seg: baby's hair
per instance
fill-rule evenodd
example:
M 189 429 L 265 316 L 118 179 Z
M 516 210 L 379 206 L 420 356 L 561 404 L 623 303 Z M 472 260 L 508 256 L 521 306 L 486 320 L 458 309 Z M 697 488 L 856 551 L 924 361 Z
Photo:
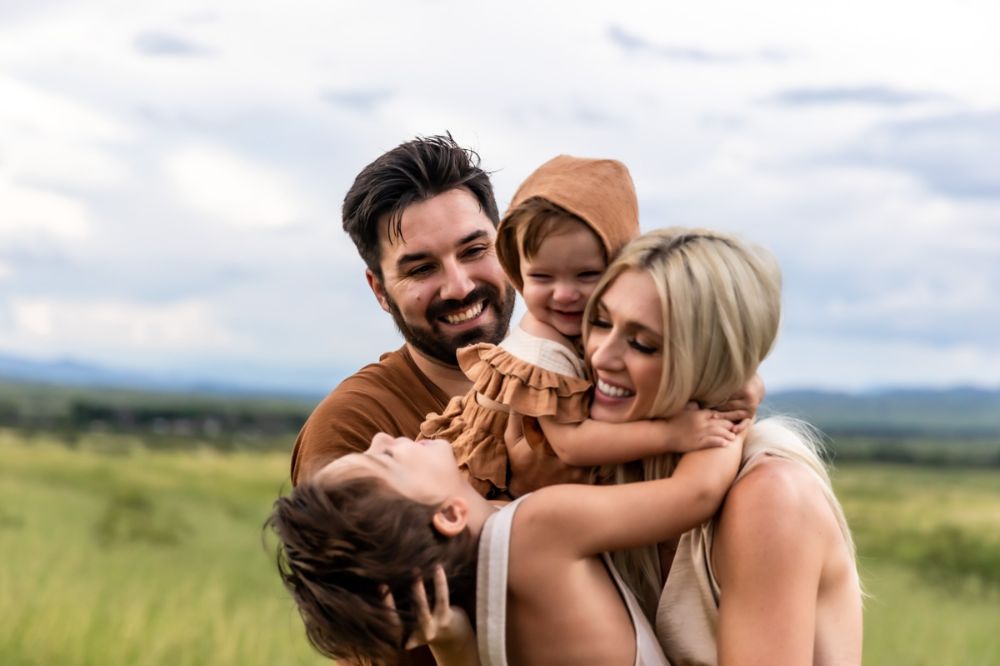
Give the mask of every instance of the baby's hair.
M 271 517 L 264 523 L 279 536 L 276 558 L 280 576 L 298 606 L 310 643 L 326 657 L 362 662 L 392 662 L 418 624 L 412 597 L 412 585 L 418 577 L 430 583 L 437 565 L 442 565 L 449 578 L 450 603 L 470 610 L 473 604 L 477 553 L 475 541 L 467 530 L 454 537 L 442 536 L 431 525 L 437 507 L 409 500 L 370 476 L 320 484 L 308 482 L 297 486 L 290 495 L 276 499 Z M 398 619 L 386 605 L 385 589 L 391 590 L 398 610 Z M 433 584 L 426 585 L 430 605 L 434 605 Z
M 522 258 L 531 259 L 537 254 L 544 240 L 554 233 L 559 233 L 573 223 L 578 223 L 592 233 L 600 243 L 600 238 L 584 219 L 543 197 L 532 197 L 522 202 L 508 213 L 498 232 L 496 248 L 498 259 L 508 277 L 519 291 L 524 290 L 520 264 Z M 604 261 L 608 260 L 603 243 L 601 243 Z

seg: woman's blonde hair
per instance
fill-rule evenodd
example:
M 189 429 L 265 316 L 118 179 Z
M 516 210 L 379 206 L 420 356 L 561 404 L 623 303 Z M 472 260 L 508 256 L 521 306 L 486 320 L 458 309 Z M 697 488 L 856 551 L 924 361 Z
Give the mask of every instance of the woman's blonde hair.
M 720 406 L 749 381 L 774 344 L 780 323 L 781 277 L 777 261 L 767 250 L 722 233 L 700 229 L 668 228 L 651 231 L 629 243 L 612 263 L 593 292 L 585 314 L 583 332 L 586 340 L 595 309 L 609 286 L 625 271 L 642 271 L 651 275 L 661 303 L 664 337 L 664 361 L 658 393 L 647 417 L 670 417 L 692 400 L 704 407 Z M 752 426 L 744 451 L 744 460 L 757 450 L 801 462 L 816 475 L 836 515 L 852 553 L 854 547 L 840 506 L 834 495 L 821 453 L 820 438 L 807 426 L 788 419 L 768 419 Z M 663 583 L 656 545 L 615 554 L 615 566 L 636 594 L 647 616 L 653 619 Z M 678 457 L 675 453 L 616 467 L 612 472 L 616 482 L 661 479 L 673 473 Z
M 667 228 L 648 232 L 627 245 L 609 267 L 596 287 L 585 312 L 583 334 L 588 335 L 595 308 L 608 288 L 621 273 L 630 270 L 647 272 L 653 279 L 662 308 L 665 349 L 660 387 L 648 417 L 663 417 L 678 413 L 691 399 L 709 408 L 723 403 L 750 379 L 771 348 L 776 337 L 780 318 L 781 276 L 776 260 L 765 250 L 720 233 L 701 229 Z

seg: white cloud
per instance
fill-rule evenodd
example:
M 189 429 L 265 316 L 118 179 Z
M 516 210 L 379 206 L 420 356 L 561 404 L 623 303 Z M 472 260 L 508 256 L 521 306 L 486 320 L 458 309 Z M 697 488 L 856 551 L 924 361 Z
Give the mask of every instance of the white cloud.
M 62 353 L 78 353 L 82 349 L 98 350 L 102 355 L 140 351 L 151 353 L 183 350 L 192 352 L 246 349 L 245 339 L 230 330 L 216 317 L 212 303 L 195 300 L 160 305 L 100 299 L 88 300 L 16 297 L 9 302 L 9 315 L 14 329 L 0 337 L 0 345 L 35 352 L 41 349 L 57 350 Z
M 52 185 L 93 188 L 105 188 L 125 181 L 125 169 L 110 150 L 131 138 L 131 132 L 126 125 L 78 98 L 45 90 L 5 76 L 0 76 L 0 126 L 0 168 L 19 180 Z
M 50 235 L 60 240 L 70 240 L 82 238 L 88 234 L 90 227 L 85 205 L 77 199 L 36 188 L 14 185 L 6 175 L 0 172 L 0 232 L 0 238 L 12 238 L 36 234 Z
M 932 386 L 943 387 L 966 384 L 1000 388 L 1000 350 L 993 346 L 923 344 L 901 339 L 855 339 L 832 336 L 786 336 L 781 338 L 774 352 L 761 368 L 761 375 L 770 390 L 807 387 L 834 388 L 853 390 L 895 386 Z
M 289 225 L 301 217 L 303 196 L 282 172 L 238 155 L 224 148 L 206 145 L 192 145 L 174 151 L 165 158 L 163 166 L 165 173 L 183 202 L 207 216 L 237 227 L 274 228 Z
M 1000 46 L 994 35 L 1000 5 L 987 0 L 857 3 L 817 6 L 780 0 L 752 3 L 510 3 L 487 10 L 456 0 L 428 3 L 318 3 L 296 0 L 271 8 L 224 0 L 194 21 L 198 0 L 125 5 L 94 0 L 19 9 L 0 32 L 0 273 L 7 296 L 0 296 L 0 349 L 112 357 L 127 350 L 131 363 L 164 366 L 174 359 L 246 358 L 308 368 L 311 359 L 355 368 L 398 343 L 387 316 L 372 304 L 353 248 L 339 228 L 338 205 L 360 167 L 412 135 L 452 130 L 460 143 L 480 150 L 503 209 L 520 180 L 541 162 L 560 152 L 621 158 L 631 169 L 642 201 L 644 229 L 667 224 L 696 224 L 736 231 L 775 250 L 785 267 L 788 329 L 779 350 L 789 377 L 847 385 L 995 374 L 994 356 L 961 331 L 1000 325 L 991 297 L 1000 289 L 998 203 L 963 200 L 927 186 L 920 174 L 951 173 L 960 161 L 978 177 L 993 178 L 994 157 L 973 140 L 948 160 L 949 140 L 902 144 L 880 161 L 857 149 L 884 129 L 952 116 L 960 130 L 972 115 L 987 116 L 1000 106 L 1000 88 L 992 84 Z M 794 108 L 766 102 L 786 90 L 894 91 L 925 96 L 913 104 L 815 104 Z M 654 47 L 641 52 L 621 48 L 608 36 L 612 25 Z M 817 336 L 833 361 L 824 365 L 810 356 Z M 847 165 L 842 155 L 852 147 L 864 158 Z M 16 311 L 18 333 L 6 331 Z

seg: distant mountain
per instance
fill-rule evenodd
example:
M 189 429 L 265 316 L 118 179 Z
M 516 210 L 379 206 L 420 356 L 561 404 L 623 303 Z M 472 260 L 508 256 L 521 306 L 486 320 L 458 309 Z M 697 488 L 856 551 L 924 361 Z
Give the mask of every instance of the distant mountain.
M 807 389 L 775 391 L 767 395 L 761 414 L 776 413 L 800 417 L 831 435 L 862 434 L 1000 437 L 1000 389 L 958 387 L 946 389 L 921 388 L 891 389 L 853 393 Z M 258 382 L 213 380 L 193 375 L 166 377 L 119 370 L 69 359 L 50 361 L 32 360 L 0 354 L 0 382 L 28 382 L 64 386 L 206 395 L 240 397 L 283 396 L 313 404 L 338 382 L 337 376 L 315 380 L 322 388 L 312 391 L 299 375 L 289 372 L 280 378 L 261 372 L 267 378 Z
M 49 361 L 22 358 L 0 354 L 0 381 L 25 382 L 69 386 L 122 389 L 141 391 L 162 391 L 178 393 L 209 394 L 224 396 L 287 396 L 312 399 L 321 397 L 334 383 L 322 390 L 312 390 L 283 384 L 269 386 L 267 382 L 252 384 L 214 380 L 193 376 L 159 376 L 110 368 L 101 365 L 85 363 L 72 359 L 60 359 Z
M 995 437 L 1000 436 L 1000 390 L 969 387 L 957 387 L 948 389 L 914 388 L 848 393 L 813 390 L 778 391 L 766 397 L 762 412 L 793 415 L 804 419 L 830 434 L 950 435 Z
M 7 355 L 0 355 L 0 378 L 14 380 L 59 384 L 101 386 L 139 387 L 157 385 L 153 379 L 140 374 L 110 369 L 105 367 L 83 363 L 72 359 L 59 359 L 52 361 L 45 361 L 15 357 Z

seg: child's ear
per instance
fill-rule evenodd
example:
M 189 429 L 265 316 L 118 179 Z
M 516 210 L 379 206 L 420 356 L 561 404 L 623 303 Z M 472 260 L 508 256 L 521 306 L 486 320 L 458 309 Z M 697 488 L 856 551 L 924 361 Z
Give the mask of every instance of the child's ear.
M 434 515 L 432 519 L 432 524 L 437 531 L 444 536 L 455 537 L 465 529 L 467 525 L 469 510 L 467 502 L 459 497 L 452 497 L 445 501 Z

